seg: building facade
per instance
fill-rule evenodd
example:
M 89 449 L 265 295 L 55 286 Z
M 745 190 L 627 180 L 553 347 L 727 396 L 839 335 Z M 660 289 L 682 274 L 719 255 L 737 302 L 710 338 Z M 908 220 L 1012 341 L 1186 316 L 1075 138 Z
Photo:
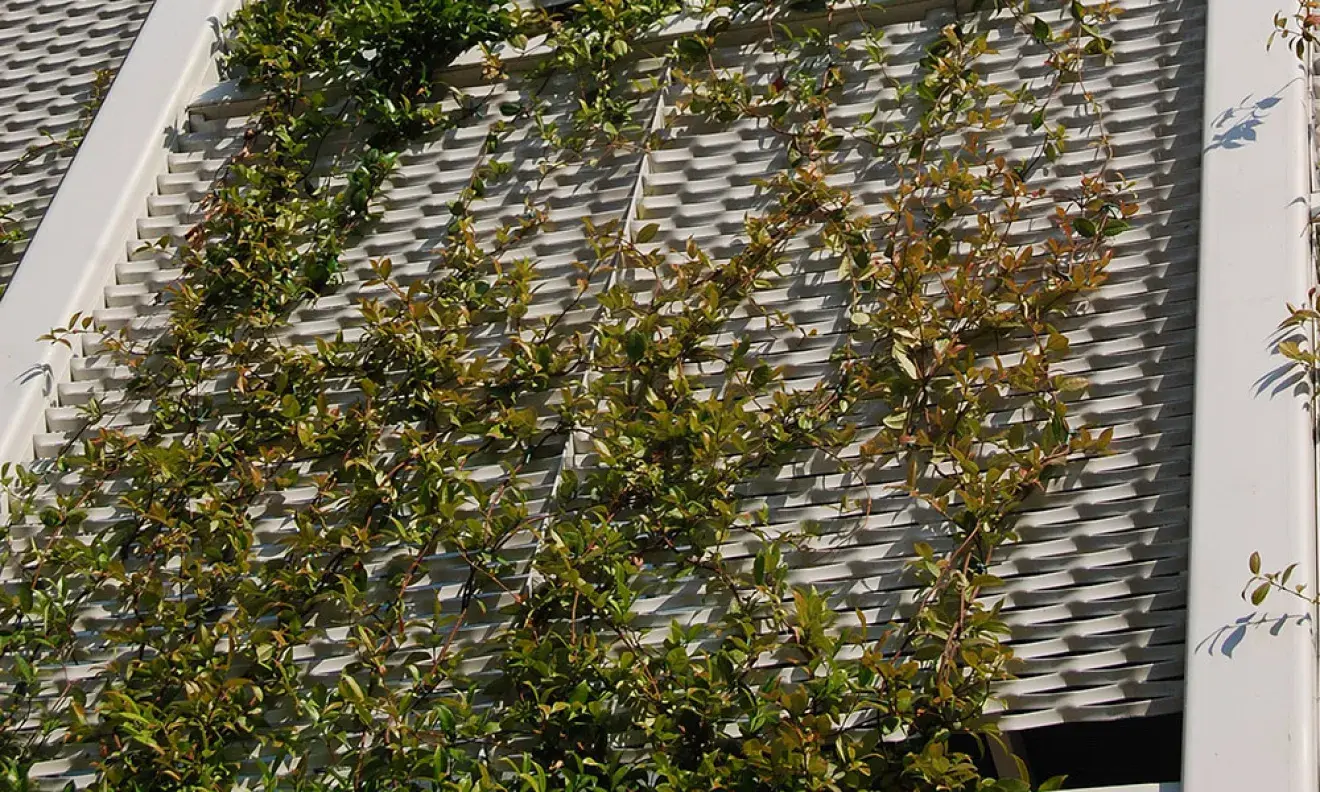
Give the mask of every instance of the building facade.
M 1066 328 L 1072 351 L 1063 367 L 1092 381 L 1074 415 L 1114 434 L 1112 453 L 1086 462 L 1022 512 L 1018 541 L 996 568 L 1018 667 L 1001 691 L 1003 728 L 1037 779 L 1067 773 L 1070 788 L 1125 790 L 1315 790 L 1320 784 L 1316 726 L 1317 646 L 1311 605 L 1279 596 L 1255 607 L 1241 596 L 1253 552 L 1316 590 L 1316 438 L 1310 386 L 1277 352 L 1287 305 L 1305 303 L 1317 269 L 1311 235 L 1314 175 L 1312 78 L 1305 63 L 1281 46 L 1266 49 L 1278 0 L 1125 0 L 1113 30 L 1115 57 L 1087 87 L 1104 109 L 1115 169 L 1127 178 L 1143 210 L 1116 243 L 1107 281 Z M 108 327 L 159 327 L 162 290 L 180 276 L 167 240 L 184 238 L 226 160 L 241 148 L 255 100 L 217 73 L 217 25 L 234 7 L 233 0 L 45 4 L 0 0 L 1 168 L 20 157 L 42 129 L 75 125 L 91 73 L 118 70 L 75 154 L 35 159 L 18 180 L 0 180 L 0 204 L 11 203 L 31 237 L 0 273 L 0 459 L 39 467 L 57 456 L 79 427 L 78 406 L 120 393 L 126 376 L 93 345 L 56 346 L 37 339 L 81 311 Z M 665 141 L 652 152 L 561 170 L 539 185 L 557 222 L 525 251 L 538 262 L 541 294 L 551 303 L 572 300 L 567 274 L 586 249 L 575 220 L 584 216 L 655 224 L 657 242 L 678 245 L 692 237 L 714 250 L 732 250 L 756 184 L 781 154 L 764 128 L 740 122 L 720 129 L 672 113 L 663 92 L 650 125 Z M 823 525 L 821 550 L 793 570 L 800 582 L 824 590 L 839 609 L 894 613 L 912 587 L 901 572 L 929 523 L 910 503 L 884 499 L 893 471 L 857 480 L 805 457 L 753 482 L 746 497 L 769 506 L 774 521 Z M 423 272 L 446 206 L 469 178 L 492 119 L 478 120 L 404 153 L 386 191 L 382 220 L 344 259 L 344 284 L 299 312 L 292 333 L 305 342 L 351 330 L 353 301 L 369 291 L 371 259 Z M 757 297 L 760 304 L 821 331 L 818 337 L 771 346 L 770 359 L 794 381 L 813 382 L 847 309 L 840 285 L 805 260 Z M 943 0 L 897 0 L 880 4 L 892 70 L 908 74 L 959 7 Z M 994 37 L 996 80 L 1031 80 L 1045 54 L 1007 26 Z M 751 32 L 717 54 L 756 81 L 776 69 Z M 658 598 L 647 615 L 660 623 L 708 618 L 700 594 Z M 859 169 L 838 176 L 863 201 L 883 201 L 886 174 Z M 848 87 L 838 111 L 848 117 L 864 114 L 885 87 L 878 79 Z M 75 757 L 38 768 L 53 783 L 88 781 L 89 765 Z M 519 211 L 525 197 L 513 190 L 487 197 L 490 222 Z M 331 644 L 308 660 L 331 680 L 347 661 Z M 589 455 L 571 441 L 538 471 L 549 482 L 558 460 Z M 1055 166 L 1061 182 L 1080 168 L 1081 146 Z M 875 497 L 865 516 L 849 512 L 847 501 Z M 456 569 L 433 574 L 440 590 L 462 577 Z M 495 98 L 518 98 L 518 85 L 501 85 Z M 514 168 L 535 170 L 531 154 Z M 117 421 L 141 420 L 130 408 Z

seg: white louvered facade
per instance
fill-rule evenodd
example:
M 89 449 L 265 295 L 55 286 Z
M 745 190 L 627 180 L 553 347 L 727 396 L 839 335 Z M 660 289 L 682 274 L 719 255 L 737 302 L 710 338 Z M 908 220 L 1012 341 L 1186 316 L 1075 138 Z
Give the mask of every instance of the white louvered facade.
M 152 0 L 3 0 L 0 4 L 0 175 L 0 206 L 14 205 L 13 216 L 28 234 L 34 230 L 54 194 L 72 157 L 65 153 L 50 151 L 24 165 L 17 164 L 31 146 L 62 138 L 79 124 L 99 71 L 114 72 L 127 53 L 152 5 Z M 8 283 L 24 246 L 0 252 L 0 290 Z
M 1048 725 L 1181 713 L 1184 701 L 1197 314 L 1207 5 L 1218 0 L 1120 0 L 1126 12 L 1112 27 L 1116 62 L 1090 76 L 1087 86 L 1104 108 L 1117 170 L 1130 179 L 1142 211 L 1118 241 L 1108 281 L 1065 326 L 1073 349 L 1064 369 L 1086 376 L 1093 385 L 1073 408 L 1077 418 L 1114 431 L 1113 453 L 1074 470 L 1021 515 L 1021 540 L 993 570 L 1006 580 L 1004 613 L 1012 629 L 1018 679 L 1002 688 L 1005 729 L 1024 730 Z M 682 245 L 690 236 L 719 256 L 735 250 L 745 214 L 756 212 L 760 196 L 752 181 L 781 166 L 785 155 L 772 135 L 751 121 L 716 127 L 672 111 L 674 90 L 662 94 L 663 145 L 650 156 L 624 155 L 555 171 L 535 197 L 549 201 L 555 226 L 525 243 L 541 277 L 538 303 L 568 300 L 575 261 L 590 255 L 578 220 L 658 223 L 657 245 Z M 815 546 L 794 560 L 794 583 L 828 591 L 842 612 L 861 607 L 874 621 L 894 615 L 913 589 L 904 569 L 914 541 L 933 538 L 933 524 L 891 489 L 892 470 L 872 470 L 860 480 L 805 454 L 747 484 L 747 501 L 767 503 L 774 524 L 819 521 L 825 530 Z M 195 220 L 195 205 L 240 142 L 251 105 L 222 84 L 194 101 L 125 250 L 95 265 L 114 272 L 95 317 L 111 328 L 135 324 L 148 333 L 161 314 L 158 294 L 180 274 L 169 254 L 142 250 L 144 243 L 183 235 Z M 391 257 L 396 277 L 425 274 L 447 221 L 449 204 L 470 176 L 494 112 L 442 137 L 407 149 L 384 197 L 384 218 L 346 258 L 344 284 L 301 310 L 291 333 L 299 341 L 352 330 L 372 258 Z M 821 377 L 847 323 L 847 295 L 829 266 L 802 255 L 756 301 L 785 313 L 816 334 L 804 338 L 763 331 L 751 318 L 727 330 L 757 339 L 760 352 L 798 383 Z M 87 348 L 54 385 L 51 407 L 30 434 L 37 459 L 52 458 L 82 423 L 76 408 L 94 396 L 112 404 L 128 376 Z M 914 3 L 885 28 L 892 74 L 909 72 L 952 11 L 952 3 Z M 524 207 L 518 186 L 536 171 L 539 143 L 517 133 L 510 142 L 516 172 L 475 206 L 487 229 Z M 1030 40 L 1004 28 L 988 63 L 997 81 L 1038 78 L 1041 54 Z M 414 599 L 427 612 L 436 598 L 451 612 L 466 573 L 457 558 L 436 556 Z M 697 591 L 658 591 L 645 605 L 656 622 L 706 620 L 717 606 Z M 844 145 L 836 178 L 864 204 L 878 202 L 886 189 L 882 172 Z M 723 64 L 744 68 L 752 80 L 773 79 L 775 65 L 754 41 L 719 52 Z M 864 76 L 850 82 L 834 122 L 845 126 L 875 105 L 879 82 Z M 331 680 L 350 658 L 330 640 L 307 657 L 314 673 Z M 561 462 L 561 448 L 548 447 L 526 475 L 547 493 Z M 1079 173 L 1088 154 L 1080 144 L 1056 166 L 1058 185 Z M 299 496 L 294 493 L 269 514 L 267 540 L 277 536 Z M 25 132 L 0 120 L 0 166 L 17 146 Z M 60 175 L 53 169 L 31 188 L 31 206 L 48 199 Z M 149 3 L 120 0 L 96 8 L 124 7 L 123 19 L 140 21 Z M 74 88 L 50 88 L 69 108 L 59 119 L 77 117 Z M 498 86 L 489 104 L 521 98 L 519 85 Z M 1 0 L 0 18 L 38 5 Z M 8 96 L 7 74 L 0 74 L 0 107 L 21 102 Z M 0 66 L 5 64 L 9 28 L 0 21 Z M 573 448 L 570 463 L 591 464 L 585 449 Z M 54 778 L 78 772 L 76 764 L 48 769 Z M 466 629 L 473 641 L 493 625 L 477 624 Z M 127 409 L 119 421 L 141 420 L 142 410 Z M 572 320 L 588 322 L 593 310 L 585 305 Z M 839 506 L 869 496 L 870 508 Z M 489 340 L 497 344 L 505 328 L 490 328 Z M 658 62 L 638 68 L 659 75 Z

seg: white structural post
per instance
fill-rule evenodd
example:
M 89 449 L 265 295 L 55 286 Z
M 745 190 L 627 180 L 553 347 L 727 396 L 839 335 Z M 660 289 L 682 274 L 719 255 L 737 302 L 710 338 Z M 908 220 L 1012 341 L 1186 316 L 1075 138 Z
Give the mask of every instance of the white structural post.
M 104 292 L 164 164 L 173 129 L 213 62 L 220 24 L 237 4 L 236 0 L 156 0 L 29 246 L 0 305 L 0 461 L 24 462 L 32 457 L 33 433 L 45 430 L 42 413 L 55 397 L 56 384 L 66 376 L 70 355 L 64 347 L 38 341 L 38 337 L 65 323 L 74 312 L 100 308 Z
M 1183 785 L 1185 792 L 1245 791 L 1316 792 L 1316 627 L 1308 604 L 1276 593 L 1257 609 L 1240 597 L 1252 552 L 1260 552 L 1267 570 L 1299 563 L 1293 580 L 1314 589 L 1316 577 L 1316 456 L 1306 390 L 1275 348 L 1286 303 L 1301 304 L 1314 280 L 1309 241 L 1308 208 L 1311 179 L 1309 78 L 1304 67 L 1283 43 L 1266 50 L 1275 11 L 1296 12 L 1294 0 L 1208 0 L 1208 19 L 1193 450 L 1190 572 Z

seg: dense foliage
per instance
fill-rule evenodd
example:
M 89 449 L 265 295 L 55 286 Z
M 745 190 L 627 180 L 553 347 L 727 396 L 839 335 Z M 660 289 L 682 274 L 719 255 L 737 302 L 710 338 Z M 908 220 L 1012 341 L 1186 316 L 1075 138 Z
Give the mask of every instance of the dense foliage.
M 0 604 L 0 790 L 26 789 L 35 762 L 92 754 L 96 789 L 687 790 L 1020 789 L 1023 781 L 982 779 L 960 739 L 994 735 L 986 707 L 1011 661 L 989 571 L 1022 503 L 1071 462 L 1102 451 L 1109 439 L 1069 420 L 1064 395 L 1085 385 L 1053 369 L 1069 346 L 1056 323 L 1105 277 L 1106 243 L 1132 214 L 1101 135 L 1086 170 L 1065 190 L 1041 191 L 1042 166 L 1065 151 L 1067 134 L 1053 111 L 1071 96 L 1099 123 L 1082 78 L 1108 55 L 1109 3 L 990 1 L 935 33 L 913 77 L 889 77 L 882 10 L 709 0 L 701 10 L 675 0 L 586 0 L 550 14 L 472 0 L 253 0 L 231 20 L 228 62 L 263 98 L 239 151 L 203 203 L 205 217 L 176 252 L 184 272 L 162 309 L 163 326 L 107 332 L 78 317 L 51 338 L 92 344 L 130 372 L 125 391 L 88 405 L 87 426 L 49 471 L 15 471 Z M 733 254 L 653 245 L 658 226 L 635 216 L 582 218 L 587 246 L 571 300 L 540 303 L 538 263 L 517 252 L 546 228 L 549 210 L 535 183 L 560 170 L 655 152 L 677 116 L 712 125 L 759 123 L 778 139 L 784 167 L 766 174 Z M 913 499 L 941 526 L 942 540 L 913 548 L 912 595 L 899 613 L 840 615 L 829 594 L 792 584 L 791 568 L 820 555 L 813 525 L 781 525 L 746 496 L 750 482 L 805 459 L 862 480 L 895 482 L 890 497 Z M 479 158 L 442 220 L 445 238 L 422 273 L 381 259 L 357 296 L 361 322 L 351 332 L 304 342 L 289 334 L 302 308 L 336 291 L 346 251 L 371 228 L 392 173 L 407 146 L 477 122 L 489 130 Z M 800 334 L 791 317 L 760 309 L 755 297 L 806 255 L 823 257 L 850 297 L 828 375 L 807 386 L 790 383 L 734 321 L 755 314 L 771 338 Z M 1002 87 L 986 78 L 994 25 L 1039 50 L 1044 79 Z M 502 181 L 527 178 L 525 211 L 491 229 L 481 200 Z M 879 163 L 893 186 L 879 205 L 862 203 L 834 175 Z M 763 41 L 781 65 L 774 79 L 754 78 L 728 53 L 747 38 Z M 695 626 L 656 618 L 656 599 L 694 591 L 708 617 Z M 873 110 L 845 124 L 831 110 L 859 79 L 882 86 Z M 477 88 L 446 83 L 454 59 L 476 49 Z M 530 177 L 510 153 L 531 138 L 542 153 Z M 318 670 L 329 646 L 346 656 Z

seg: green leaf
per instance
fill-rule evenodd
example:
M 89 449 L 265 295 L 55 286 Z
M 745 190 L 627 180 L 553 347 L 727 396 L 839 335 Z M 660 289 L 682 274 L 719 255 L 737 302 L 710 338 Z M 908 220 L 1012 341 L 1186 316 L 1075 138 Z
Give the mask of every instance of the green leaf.
M 1111 237 L 1122 233 L 1130 229 L 1131 225 L 1127 222 L 1123 220 L 1110 220 L 1105 222 L 1103 235 L 1106 237 Z
M 910 357 L 907 349 L 903 344 L 895 343 L 892 348 L 891 353 L 893 358 L 903 372 L 910 378 L 914 380 L 919 379 L 919 373 L 917 367 Z
M 1086 218 L 1077 218 L 1072 221 L 1073 229 L 1081 236 L 1087 238 L 1094 238 L 1097 233 L 1097 228 L 1094 222 Z
M 1052 36 L 1050 26 L 1041 17 L 1034 17 L 1032 24 L 1032 34 L 1036 41 L 1043 44 L 1051 42 Z
M 1307 356 L 1300 343 L 1292 340 L 1281 341 L 1277 346 L 1277 349 L 1284 357 L 1301 362 L 1306 362 Z
M 1113 41 L 1107 38 L 1097 36 L 1089 40 L 1083 50 L 1086 55 L 1107 55 L 1112 51 Z
M 1253 552 L 1250 557 L 1249 562 L 1249 568 L 1252 574 L 1256 575 L 1260 574 L 1262 566 L 1262 560 L 1259 552 Z
M 694 37 L 689 36 L 679 40 L 676 45 L 680 55 L 691 60 L 703 57 L 707 52 L 707 47 L 702 41 Z
M 636 235 L 636 242 L 640 244 L 644 244 L 653 240 L 656 236 L 659 230 L 659 225 L 656 223 L 650 223 L 641 228 Z
M 1280 578 L 1280 585 L 1287 585 L 1291 577 L 1298 566 L 1296 562 L 1286 567 Z
M 1062 393 L 1080 392 L 1084 391 L 1089 387 L 1090 383 L 1085 377 L 1074 376 L 1059 377 L 1056 381 L 1056 387 Z
M 907 410 L 899 410 L 889 413 L 882 421 L 883 425 L 888 428 L 898 430 L 904 428 L 907 422 L 909 413 Z
M 731 25 L 730 19 L 725 16 L 717 16 L 708 23 L 706 27 L 706 34 L 712 36 L 717 35 L 729 29 Z
M 364 693 L 359 685 L 351 675 L 346 674 L 341 676 L 340 683 L 341 694 L 345 698 L 355 702 L 362 702 L 366 698 Z
M 625 338 L 625 345 L 626 353 L 629 359 L 634 362 L 640 361 L 645 356 L 648 343 L 648 339 L 646 335 L 639 331 L 630 331 Z
M 1270 583 L 1266 582 L 1261 584 L 1251 593 L 1250 599 L 1252 606 L 1258 606 L 1262 604 L 1268 595 L 1270 588 Z

